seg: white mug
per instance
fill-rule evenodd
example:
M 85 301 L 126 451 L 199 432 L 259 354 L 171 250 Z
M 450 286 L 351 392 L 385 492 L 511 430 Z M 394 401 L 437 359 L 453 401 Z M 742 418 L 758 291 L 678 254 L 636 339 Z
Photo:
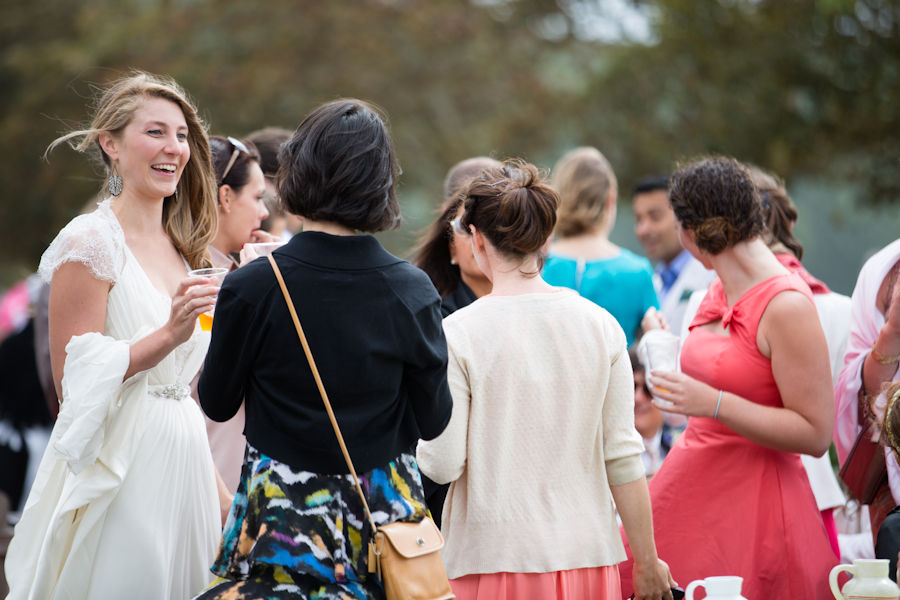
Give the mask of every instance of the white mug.
M 686 590 L 685 595 L 686 600 L 694 600 L 694 592 L 697 587 L 704 587 L 707 593 L 706 600 L 746 600 L 741 594 L 743 578 L 735 576 L 716 576 L 694 581 L 689 584 Z

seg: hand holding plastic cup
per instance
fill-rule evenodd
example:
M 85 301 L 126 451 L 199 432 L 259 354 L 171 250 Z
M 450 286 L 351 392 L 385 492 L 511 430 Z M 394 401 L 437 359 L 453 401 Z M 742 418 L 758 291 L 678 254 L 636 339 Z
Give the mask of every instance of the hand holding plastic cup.
M 283 246 L 285 242 L 274 242 L 270 243 L 255 243 L 244 245 L 252 247 L 256 253 L 258 257 L 264 257 L 270 255 L 274 249 Z
M 229 273 L 229 269 L 225 268 L 205 268 L 188 271 L 188 277 L 203 277 L 209 279 L 208 287 L 220 288 L 225 277 Z M 211 331 L 212 327 L 214 310 L 211 310 L 206 313 L 201 314 L 198 318 L 202 331 Z M 218 296 L 213 296 L 214 299 Z
M 241 265 L 242 266 L 260 257 L 264 257 L 270 255 L 273 250 L 285 244 L 285 242 L 280 242 L 252 243 L 248 243 L 244 245 L 240 253 Z
M 654 371 L 677 371 L 679 340 L 678 336 L 664 330 L 659 329 L 649 332 L 640 343 L 639 352 L 639 358 L 644 365 L 648 373 Z M 650 386 L 651 393 L 660 405 L 664 406 L 669 403 L 652 392 L 657 389 L 669 393 L 667 389 Z

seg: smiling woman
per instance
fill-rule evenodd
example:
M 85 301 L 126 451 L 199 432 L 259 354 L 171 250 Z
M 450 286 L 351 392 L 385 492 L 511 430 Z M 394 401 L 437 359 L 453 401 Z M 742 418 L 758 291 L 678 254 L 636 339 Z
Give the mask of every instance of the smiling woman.
M 206 133 L 194 107 L 174 81 L 139 72 L 112 84 L 98 100 L 90 126 L 56 140 L 50 148 L 69 140 L 78 151 L 95 151 L 108 172 L 107 190 L 116 198 L 103 201 L 94 213 L 78 217 L 62 230 L 41 259 L 40 273 L 50 284 L 50 344 L 54 378 L 62 409 L 5 563 L 11 598 L 57 598 L 63 589 L 67 598 L 122 598 L 170 599 L 190 597 L 208 583 L 223 511 L 231 502 L 213 466 L 200 409 L 188 398 L 189 384 L 201 366 L 210 338 L 196 326 L 198 316 L 215 304 L 206 279 L 186 277 L 188 269 L 209 266 L 208 244 L 216 227 L 215 188 Z

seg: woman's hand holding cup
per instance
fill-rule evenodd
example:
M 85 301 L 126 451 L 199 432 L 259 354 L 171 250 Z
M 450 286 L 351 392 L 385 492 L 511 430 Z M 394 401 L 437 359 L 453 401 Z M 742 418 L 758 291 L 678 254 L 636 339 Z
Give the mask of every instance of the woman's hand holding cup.
M 173 298 L 168 325 L 176 342 L 180 345 L 188 340 L 194 331 L 196 321 L 199 315 L 211 310 L 215 305 L 218 287 L 210 286 L 210 277 L 190 276 L 181 281 Z
M 206 280 L 202 283 L 194 284 L 196 286 L 200 285 L 205 286 L 200 288 L 204 292 L 195 292 L 193 288 L 185 293 L 190 294 L 197 294 L 194 300 L 188 301 L 185 305 L 185 312 L 198 310 L 193 304 L 197 302 L 196 298 L 203 297 L 213 300 L 210 305 L 208 299 L 204 305 L 206 310 L 200 311 L 197 316 L 200 321 L 201 329 L 205 331 L 211 331 L 213 319 L 213 311 L 218 292 L 226 275 L 227 275 L 230 269 L 222 268 L 207 268 L 193 270 L 188 273 L 189 279 L 194 278 L 201 278 Z

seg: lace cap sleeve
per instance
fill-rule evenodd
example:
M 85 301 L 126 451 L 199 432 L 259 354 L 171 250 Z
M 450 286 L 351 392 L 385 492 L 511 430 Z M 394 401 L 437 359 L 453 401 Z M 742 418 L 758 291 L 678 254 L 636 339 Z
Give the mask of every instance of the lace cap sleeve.
M 125 236 L 110 207 L 112 202 L 103 202 L 93 213 L 77 217 L 64 227 L 45 252 L 42 257 L 38 271 L 44 281 L 50 283 L 54 272 L 64 263 L 73 261 L 82 263 L 88 267 L 95 278 L 115 284 L 122 270 L 125 260 Z

